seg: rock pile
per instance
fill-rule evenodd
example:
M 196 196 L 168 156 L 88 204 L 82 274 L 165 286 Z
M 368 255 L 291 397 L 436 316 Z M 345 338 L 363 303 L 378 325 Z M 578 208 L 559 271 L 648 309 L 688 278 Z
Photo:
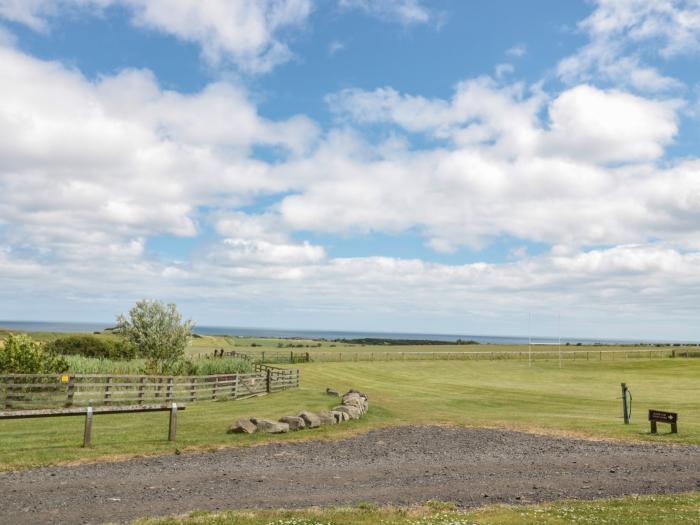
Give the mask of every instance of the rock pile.
M 238 419 L 229 429 L 227 433 L 244 433 L 251 434 L 256 432 L 265 433 L 281 433 L 341 423 L 353 419 L 359 419 L 368 411 L 368 399 L 365 394 L 353 389 L 344 394 L 341 398 L 341 404 L 330 410 L 322 410 L 317 413 L 302 411 L 296 416 L 285 416 L 276 421 L 254 417 Z

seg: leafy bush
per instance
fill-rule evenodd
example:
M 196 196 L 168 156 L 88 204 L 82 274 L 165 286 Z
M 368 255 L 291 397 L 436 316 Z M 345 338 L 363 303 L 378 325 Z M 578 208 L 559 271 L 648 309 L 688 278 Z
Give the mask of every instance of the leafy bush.
M 28 336 L 23 334 L 17 335 L 10 334 L 4 344 L 0 349 L 0 372 L 5 373 L 30 374 L 43 374 L 60 373 L 68 370 L 68 365 L 66 361 L 60 357 L 56 356 L 44 351 L 39 343 L 35 342 Z
M 69 335 L 71 336 L 61 337 L 50 342 L 46 345 L 46 350 L 56 355 L 77 355 L 87 357 L 91 357 L 128 360 L 137 357 L 136 347 L 128 341 L 123 339 L 98 337 L 90 335 Z
M 193 324 L 191 320 L 183 321 L 174 303 L 166 305 L 159 301 L 149 300 L 141 300 L 130 310 L 128 318 L 123 315 L 118 316 L 115 332 L 123 336 L 135 346 L 140 354 L 147 359 L 148 371 L 155 374 L 169 374 L 176 373 L 186 366 L 183 362 L 186 347 L 192 335 Z

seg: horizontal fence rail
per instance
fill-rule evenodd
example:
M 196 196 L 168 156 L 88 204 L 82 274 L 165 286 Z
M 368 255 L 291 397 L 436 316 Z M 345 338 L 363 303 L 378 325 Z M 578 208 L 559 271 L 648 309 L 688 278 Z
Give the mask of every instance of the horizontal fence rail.
M 244 353 L 237 351 L 226 351 L 223 349 L 214 351 L 213 357 L 232 357 L 260 363 L 288 363 L 292 364 L 310 362 L 311 358 L 309 352 L 297 352 L 291 351 L 287 352 L 279 351 L 263 351 L 265 350 Z
M 8 410 L 37 408 L 130 405 L 142 405 L 162 403 L 188 403 L 207 400 L 234 400 L 299 387 L 300 371 L 256 365 L 254 373 L 204 376 L 146 376 L 124 375 L 35 375 L 0 375 L 0 407 Z
M 671 348 L 627 349 L 594 349 L 576 350 L 569 347 L 563 347 L 560 354 L 558 350 L 534 350 L 530 353 L 527 349 L 515 351 L 490 351 L 486 350 L 472 351 L 370 351 L 363 350 L 335 351 L 316 351 L 308 353 L 308 362 L 410 361 L 447 360 L 525 360 L 542 361 L 559 360 L 561 355 L 562 361 L 614 361 L 628 359 L 698 358 L 700 358 L 700 348 L 675 349 Z M 269 362 L 279 363 L 283 362 L 290 363 L 290 353 L 253 351 L 243 352 L 230 352 L 223 355 L 233 355 L 256 363 Z M 302 361 L 291 361 L 297 364 Z

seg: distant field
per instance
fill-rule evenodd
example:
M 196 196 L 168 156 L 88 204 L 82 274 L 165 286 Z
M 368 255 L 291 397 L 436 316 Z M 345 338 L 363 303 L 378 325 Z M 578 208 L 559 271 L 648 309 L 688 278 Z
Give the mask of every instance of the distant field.
M 424 345 L 355 344 L 307 339 L 288 339 L 257 337 L 243 337 L 223 335 L 193 337 L 185 353 L 191 358 L 210 356 L 215 350 L 238 351 L 257 356 L 265 352 L 267 356 L 294 353 L 309 353 L 312 360 L 318 361 L 359 360 L 385 359 L 388 354 L 394 354 L 394 359 L 427 358 L 419 354 L 443 355 L 460 353 L 491 352 L 495 354 L 506 352 L 518 353 L 524 360 L 529 350 L 528 344 L 468 344 Z M 575 352 L 579 360 L 582 353 L 589 352 L 588 359 L 593 359 L 602 352 L 614 350 L 627 351 L 632 355 L 636 351 L 674 350 L 696 352 L 700 358 L 700 347 L 693 345 L 633 345 L 629 344 L 609 345 L 598 344 L 594 345 L 562 344 L 561 349 L 563 354 Z M 36 340 L 45 342 L 69 334 L 53 332 L 31 332 L 30 335 Z M 532 354 L 544 354 L 558 352 L 559 346 L 548 344 L 532 344 Z M 10 332 L 0 329 L 0 341 Z M 107 332 L 96 336 L 109 338 L 114 337 Z
M 388 425 L 422 423 L 497 427 L 531 431 L 633 440 L 700 443 L 700 359 L 666 359 L 662 360 L 596 361 L 569 362 L 560 370 L 556 362 L 537 362 L 531 369 L 523 361 L 457 361 L 313 363 L 297 365 L 301 372 L 301 389 L 244 401 L 195 403 L 179 416 L 177 449 L 199 450 L 224 446 L 246 446 L 269 440 L 336 438 Z M 93 428 L 93 447 L 86 451 L 80 448 L 83 422 L 81 418 L 0 421 L 0 469 L 50 464 L 69 460 L 172 452 L 176 447 L 166 441 L 166 416 L 161 414 L 96 416 Z M 253 415 L 276 418 L 296 413 L 303 408 L 314 410 L 333 406 L 336 401 L 323 393 L 328 385 L 342 391 L 354 387 L 366 391 L 370 398 L 370 411 L 363 420 L 306 432 L 273 437 L 263 435 L 241 436 L 226 435 L 226 429 L 236 418 Z M 645 411 L 650 408 L 679 411 L 679 435 L 650 436 Z M 623 426 L 619 384 L 624 381 L 629 384 L 634 398 L 632 424 Z

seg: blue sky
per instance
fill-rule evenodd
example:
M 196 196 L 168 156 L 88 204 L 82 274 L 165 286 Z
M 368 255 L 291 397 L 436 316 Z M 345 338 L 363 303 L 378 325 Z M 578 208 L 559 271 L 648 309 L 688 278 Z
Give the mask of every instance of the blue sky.
M 568 336 L 700 339 L 696 321 L 700 286 L 700 163 L 697 150 L 700 109 L 700 6 L 689 0 L 508 1 L 332 0 L 151 1 L 139 0 L 0 1 L 0 319 L 108 321 L 142 296 L 174 301 L 199 324 L 493 334 L 524 333 L 530 311 L 543 334 L 552 333 L 558 315 Z

